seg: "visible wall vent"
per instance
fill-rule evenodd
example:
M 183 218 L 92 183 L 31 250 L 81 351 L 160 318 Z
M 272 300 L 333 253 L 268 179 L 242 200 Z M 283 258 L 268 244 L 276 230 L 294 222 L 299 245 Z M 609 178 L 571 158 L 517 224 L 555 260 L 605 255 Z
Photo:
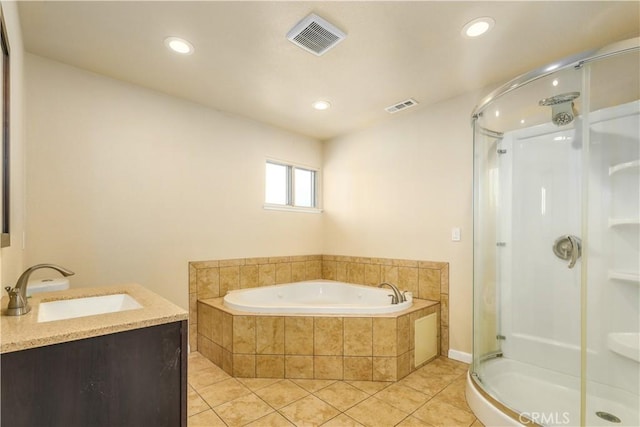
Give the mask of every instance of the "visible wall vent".
M 418 102 L 413 99 L 408 99 L 404 101 L 399 103 L 385 108 L 386 111 L 390 113 L 395 113 L 402 110 L 412 107 L 418 104 Z
M 346 34 L 322 18 L 312 13 L 301 21 L 287 33 L 287 39 L 302 48 L 318 56 L 322 55 L 335 46 L 345 38 Z

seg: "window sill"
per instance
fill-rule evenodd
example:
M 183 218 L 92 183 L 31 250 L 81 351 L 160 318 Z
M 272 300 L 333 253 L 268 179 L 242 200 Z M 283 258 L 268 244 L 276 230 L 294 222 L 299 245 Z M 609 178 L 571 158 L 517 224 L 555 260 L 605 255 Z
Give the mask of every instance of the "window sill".
M 263 207 L 266 210 L 288 211 L 291 212 L 314 213 L 318 214 L 323 212 L 322 209 L 316 208 L 301 207 L 282 205 L 264 204 Z

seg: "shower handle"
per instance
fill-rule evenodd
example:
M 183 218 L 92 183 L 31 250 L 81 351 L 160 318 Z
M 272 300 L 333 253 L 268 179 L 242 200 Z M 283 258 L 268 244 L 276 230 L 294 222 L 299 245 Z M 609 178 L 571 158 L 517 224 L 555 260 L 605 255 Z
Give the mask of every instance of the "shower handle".
M 572 235 L 564 235 L 555 240 L 553 247 L 553 252 L 558 258 L 569 261 L 568 268 L 573 268 L 578 260 L 581 256 L 582 247 L 581 246 L 581 239 Z

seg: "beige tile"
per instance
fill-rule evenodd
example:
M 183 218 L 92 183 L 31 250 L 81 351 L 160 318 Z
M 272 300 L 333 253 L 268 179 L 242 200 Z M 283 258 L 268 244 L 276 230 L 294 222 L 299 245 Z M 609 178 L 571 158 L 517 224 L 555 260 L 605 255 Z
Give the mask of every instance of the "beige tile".
M 465 363 L 457 361 L 441 356 L 419 369 L 420 374 L 437 375 L 459 375 L 468 371 L 469 365 Z
M 211 368 L 215 366 L 212 362 L 197 352 L 192 351 L 188 356 L 188 369 L 189 373 L 193 373 L 203 369 Z
M 409 315 L 397 317 L 397 354 L 400 355 L 409 351 L 411 338 L 410 334 Z
M 360 284 L 364 284 L 365 280 L 365 264 L 350 262 L 347 266 L 347 273 L 348 283 Z
M 424 299 L 439 301 L 441 295 L 440 270 L 420 268 L 419 271 L 419 290 L 418 297 Z
M 269 258 L 267 257 L 255 257 L 253 258 L 246 258 L 245 261 L 245 265 L 251 265 L 268 264 L 269 262 Z
M 408 387 L 410 387 L 423 393 L 433 396 L 437 394 L 458 377 L 455 375 L 425 375 L 419 371 L 415 371 L 399 381 L 398 383 Z
M 248 427 L 296 427 L 291 423 L 287 419 L 277 412 L 273 412 L 246 425 Z
M 398 268 L 397 266 L 389 265 L 386 265 L 382 266 L 382 281 L 396 284 L 398 281 L 399 276 L 398 275 Z
M 407 352 L 397 357 L 397 376 L 396 380 L 406 377 L 411 371 L 411 364 L 412 356 L 414 352 Z
M 189 263 L 189 293 L 196 293 L 197 291 L 197 270 L 195 266 L 191 263 Z
M 208 405 L 197 393 L 190 385 L 187 392 L 187 414 L 189 417 L 196 414 L 211 409 Z
M 309 260 L 311 261 L 306 261 L 305 266 L 306 271 L 305 272 L 305 280 L 312 280 L 321 279 L 322 275 L 322 264 L 321 260 Z
M 223 313 L 222 324 L 222 347 L 230 352 L 232 350 L 233 340 L 233 316 L 227 313 Z
M 263 378 L 284 378 L 284 355 L 256 355 L 256 376 Z
M 254 354 L 256 347 L 256 335 L 255 316 L 233 316 L 233 352 L 237 353 Z
M 259 282 L 258 269 L 258 265 L 245 265 L 240 267 L 239 272 L 239 286 L 241 289 L 258 287 Z
M 292 278 L 292 270 L 290 262 L 276 264 L 275 271 L 275 278 L 276 284 L 290 283 Z
M 431 400 L 412 414 L 415 417 L 423 421 L 436 427 L 445 426 L 452 426 L 469 427 L 475 420 L 475 416 L 471 413 L 440 401 Z
M 204 269 L 198 269 L 196 273 L 196 283 L 198 299 L 215 298 L 220 296 L 220 285 L 219 268 L 206 268 Z
M 222 311 L 215 308 L 214 307 L 212 311 L 211 322 L 211 338 L 212 342 L 220 346 L 222 346 L 223 313 Z
M 255 395 L 251 394 L 240 397 L 214 408 L 216 412 L 225 423 L 229 426 L 243 426 L 273 412 L 272 408 Z
M 323 259 L 322 266 L 322 279 L 329 280 L 337 280 L 337 262 L 334 260 L 331 261 Z
M 316 317 L 314 320 L 314 355 L 343 355 L 343 319 L 338 317 Z
M 198 348 L 202 355 L 211 361 L 215 364 L 219 366 L 221 362 L 221 347 L 199 334 L 198 339 Z
M 204 387 L 220 382 L 224 380 L 230 379 L 230 376 L 220 368 L 214 365 L 213 366 L 195 371 L 188 370 L 188 382 L 196 391 L 200 391 Z
M 222 404 L 240 397 L 250 394 L 252 392 L 248 389 L 237 380 L 233 378 L 229 378 L 229 379 L 210 385 L 197 391 L 203 399 L 213 408 L 214 408 Z
M 308 395 L 309 395 L 309 392 L 289 380 L 285 379 L 264 388 L 255 391 L 256 394 L 271 406 L 276 409 L 279 409 Z
M 418 268 L 402 266 L 398 268 L 398 280 L 397 285 L 400 290 L 412 292 L 414 295 L 418 295 L 419 291 L 418 286 Z
M 259 286 L 267 286 L 276 284 L 275 277 L 275 264 L 269 264 L 263 264 L 259 265 L 259 279 L 258 277 Z
M 291 317 L 287 316 L 285 319 L 285 354 L 290 355 L 313 355 L 314 337 L 314 330 L 313 325 L 314 321 L 313 317 Z
M 365 426 L 369 427 L 390 426 L 394 426 L 406 417 L 408 414 L 395 408 L 380 400 L 370 396 L 369 398 L 348 410 L 344 413 Z
M 397 322 L 396 318 L 373 318 L 373 343 L 372 341 L 373 356 L 397 356 Z
M 203 336 L 210 340 L 212 339 L 212 326 L 213 308 L 210 306 L 201 302 L 198 302 L 198 309 L 197 313 L 198 319 L 198 333 Z
M 348 383 L 369 394 L 372 395 L 376 393 L 393 384 L 393 382 L 375 381 L 348 381 Z
M 447 326 L 448 328 L 449 322 L 449 296 L 445 294 L 441 294 L 441 325 L 443 326 Z
M 347 271 L 348 263 L 346 262 L 337 261 L 336 264 L 336 280 L 339 281 L 344 282 L 348 282 L 348 276 Z
M 303 262 L 291 262 L 291 282 L 297 282 L 306 280 L 306 262 L 302 261 Z
M 284 354 L 284 317 L 264 316 L 256 316 L 256 354 L 276 354 L 280 355 Z
M 288 263 L 291 261 L 291 257 L 287 256 L 280 256 L 278 257 L 270 257 L 269 259 L 269 263 L 276 264 Z
M 401 384 L 396 383 L 375 394 L 375 397 L 404 412 L 411 413 L 420 407 L 432 397 L 414 389 Z
M 457 407 L 472 413 L 472 409 L 468 406 L 465 395 L 466 382 L 464 377 L 456 380 L 450 384 L 434 397 L 434 400 L 441 401 Z
M 314 356 L 314 378 L 321 379 L 328 379 L 343 380 L 343 356 Z
M 441 270 L 441 278 L 440 276 L 441 284 L 441 293 L 444 294 L 449 294 L 449 264 L 445 263 Z
M 209 260 L 207 261 L 198 261 L 190 262 L 189 264 L 194 267 L 196 268 L 196 270 L 205 268 L 209 268 L 218 267 L 219 265 L 219 261 L 217 260 Z
M 220 291 L 219 295 L 222 296 L 226 295 L 227 292 L 231 290 L 235 290 L 240 288 L 240 266 L 231 266 L 229 267 L 220 267 Z
M 336 382 L 335 380 L 306 379 L 293 379 L 292 381 L 301 387 L 313 393 L 326 387 Z
M 193 323 L 192 325 L 190 322 L 189 327 L 189 333 L 188 337 L 189 341 L 189 344 L 191 351 L 197 351 L 197 335 L 198 337 L 197 330 L 197 323 Z
M 394 266 L 395 265 L 402 267 L 418 267 L 419 265 L 419 261 L 415 260 L 401 259 L 393 259 L 392 261 Z
M 314 356 L 295 356 L 285 355 L 285 378 L 312 379 L 314 375 Z
M 433 427 L 433 426 L 419 419 L 412 416 L 406 417 L 403 421 L 396 425 L 396 427 Z
M 243 258 L 240 258 L 236 259 L 232 259 L 218 260 L 218 263 L 219 267 L 223 267 L 236 266 L 245 265 L 245 259 Z
M 249 389 L 254 392 L 259 389 L 266 387 L 282 380 L 278 378 L 237 378 L 243 385 Z
M 232 369 L 233 365 L 233 354 L 229 351 L 223 349 L 222 354 L 222 365 L 223 371 L 230 375 L 232 375 L 233 371 Z
M 343 381 L 339 381 L 315 393 L 315 396 L 328 403 L 337 409 L 343 412 L 370 397 L 369 395 L 363 391 Z
M 343 362 L 343 367 L 344 371 L 343 376 L 345 380 L 372 380 L 373 376 L 373 372 L 372 357 L 344 357 Z
M 372 318 L 356 318 L 344 317 L 344 356 L 372 356 L 372 351 L 373 336 L 372 329 Z
M 189 325 L 193 325 L 197 324 L 197 314 L 198 302 L 197 293 L 192 293 L 190 294 L 189 295 L 189 315 L 188 322 L 189 320 Z
M 471 426 L 472 427 L 485 427 L 485 426 L 480 420 L 476 419 Z
M 340 414 L 322 425 L 322 427 L 364 427 L 364 426 L 348 416 L 344 414 Z
M 441 325 L 440 334 L 440 354 L 445 357 L 448 353 L 449 347 L 449 331 L 448 327 L 442 326 Z
M 364 279 L 363 284 L 371 286 L 376 286 L 382 283 L 381 276 L 382 276 L 381 271 L 381 266 L 376 264 L 365 264 L 364 271 Z
M 227 426 L 218 416 L 213 410 L 208 410 L 203 412 L 199 413 L 188 418 L 187 425 L 189 427 L 225 427 Z
M 243 378 L 256 378 L 256 356 L 252 354 L 233 354 L 233 376 Z
M 373 362 L 372 379 L 375 381 L 397 381 L 397 357 L 374 357 Z
M 298 426 L 319 426 L 338 415 L 339 411 L 311 394 L 286 406 L 280 409 L 280 413 L 286 417 L 289 421 Z

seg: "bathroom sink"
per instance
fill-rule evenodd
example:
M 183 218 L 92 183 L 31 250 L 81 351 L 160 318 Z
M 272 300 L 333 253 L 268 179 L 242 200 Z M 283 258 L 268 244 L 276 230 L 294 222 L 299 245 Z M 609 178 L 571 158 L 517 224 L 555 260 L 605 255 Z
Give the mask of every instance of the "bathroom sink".
M 143 308 L 138 302 L 128 294 L 113 294 L 109 295 L 62 300 L 40 303 L 38 317 L 38 322 L 46 322 L 67 319 L 124 311 Z

